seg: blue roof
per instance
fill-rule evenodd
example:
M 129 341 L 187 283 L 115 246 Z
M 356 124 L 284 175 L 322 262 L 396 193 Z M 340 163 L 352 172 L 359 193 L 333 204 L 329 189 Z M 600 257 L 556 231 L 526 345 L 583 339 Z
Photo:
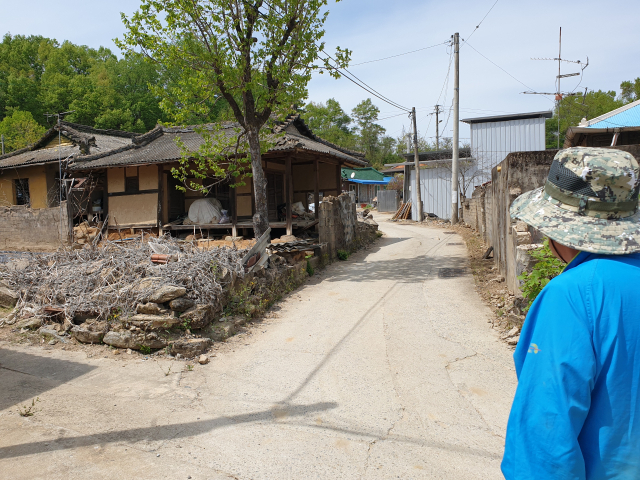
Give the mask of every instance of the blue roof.
M 393 178 L 394 177 L 384 177 L 383 179 L 379 180 L 365 180 L 357 179 L 353 178 L 348 180 L 349 182 L 362 184 L 373 185 L 385 185 L 389 183 Z
M 587 128 L 609 128 L 632 127 L 640 127 L 640 101 L 636 101 L 622 107 L 590 120 Z

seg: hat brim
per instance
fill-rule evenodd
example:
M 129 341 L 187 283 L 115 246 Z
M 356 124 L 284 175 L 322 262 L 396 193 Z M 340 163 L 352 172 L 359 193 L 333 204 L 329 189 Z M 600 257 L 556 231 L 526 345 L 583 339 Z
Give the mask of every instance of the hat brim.
M 564 245 L 583 251 L 604 254 L 627 254 L 640 252 L 640 211 L 629 217 L 611 220 L 582 215 L 561 208 L 553 204 L 544 198 L 543 186 L 520 196 L 511 205 L 510 212 L 511 218 L 517 218 L 534 227 L 550 238 Z

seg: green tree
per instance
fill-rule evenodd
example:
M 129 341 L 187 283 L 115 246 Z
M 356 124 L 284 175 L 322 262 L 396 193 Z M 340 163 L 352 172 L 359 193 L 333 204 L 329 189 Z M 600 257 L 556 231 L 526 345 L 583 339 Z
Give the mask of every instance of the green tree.
M 591 91 L 584 95 L 566 96 L 560 101 L 559 106 L 554 109 L 554 116 L 546 121 L 546 148 L 551 149 L 558 148 L 558 111 L 560 115 L 560 148 L 563 148 L 563 146 L 567 129 L 572 126 L 578 126 L 583 118 L 592 119 L 622 106 L 627 103 L 629 99 L 634 98 L 634 85 L 630 82 L 623 82 L 621 86 L 623 90 L 621 97 L 618 97 L 615 91 Z M 640 87 L 640 81 L 636 84 Z
M 310 102 L 304 108 L 304 118 L 307 123 L 314 133 L 324 139 L 344 148 L 354 148 L 356 144 L 356 137 L 351 127 L 352 119 L 344 111 L 337 100 L 331 98 L 325 103 L 317 102 Z
M 621 93 L 620 95 L 621 99 L 625 104 L 640 100 L 640 78 L 637 78 L 633 81 L 625 81 L 621 83 Z
M 10 110 L 12 112 L 0 122 L 0 134 L 4 136 L 4 148 L 6 153 L 25 147 L 34 143 L 41 138 L 45 131 L 45 128 L 37 123 L 30 112 L 21 111 L 16 109 Z
M 166 69 L 182 69 L 183 76 L 176 78 L 184 93 L 181 97 L 179 88 L 174 91 L 187 114 L 193 111 L 200 113 L 207 103 L 215 102 L 217 96 L 224 98 L 238 123 L 238 144 L 249 149 L 257 212 L 254 218 L 254 233 L 259 237 L 268 227 L 266 181 L 261 162 L 262 153 L 268 145 L 263 134 L 263 126 L 275 115 L 281 118 L 307 97 L 307 85 L 324 44 L 319 43 L 324 34 L 323 28 L 328 12 L 323 13 L 328 0 L 256 0 L 239 2 L 235 0 L 143 0 L 140 9 L 129 18 L 122 16 L 127 30 L 123 40 L 116 43 L 127 52 L 141 51 Z M 201 131 L 209 138 L 195 155 L 196 163 L 190 161 L 194 154 L 185 151 L 181 169 L 182 177 L 196 169 L 202 177 L 212 172 L 216 177 L 243 174 L 242 168 L 222 168 L 222 163 L 236 164 L 237 155 L 222 155 L 225 135 L 220 131 Z M 338 49 L 336 55 L 338 66 L 347 66 L 350 51 Z M 338 76 L 326 60 L 324 66 L 332 75 Z M 247 150 L 243 148 L 234 152 L 241 156 Z
M 379 144 L 380 138 L 386 131 L 383 127 L 375 123 L 378 119 L 380 109 L 373 104 L 370 97 L 357 105 L 351 112 L 356 124 L 356 132 L 359 136 L 358 143 L 359 149 L 364 152 L 370 163 L 380 165 L 380 158 L 379 154 L 380 148 Z

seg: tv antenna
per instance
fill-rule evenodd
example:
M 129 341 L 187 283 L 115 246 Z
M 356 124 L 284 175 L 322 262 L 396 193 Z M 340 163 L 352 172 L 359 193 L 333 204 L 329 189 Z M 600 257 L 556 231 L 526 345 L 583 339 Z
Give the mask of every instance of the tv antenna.
M 47 119 L 47 123 L 52 118 L 57 118 L 57 125 L 59 145 L 58 144 L 59 176 L 59 205 L 62 206 L 63 190 L 63 182 L 64 180 L 62 174 L 61 144 L 61 122 L 63 118 L 67 115 L 76 112 L 74 111 L 70 111 L 66 112 L 62 112 L 53 114 L 45 113 L 44 115 Z
M 561 54 L 562 40 L 562 30 L 560 26 L 559 35 L 559 53 L 557 58 L 532 58 L 532 60 L 551 61 L 558 61 L 558 74 L 556 77 L 556 92 L 552 93 L 546 92 L 536 92 L 530 91 L 522 92 L 523 94 L 544 95 L 549 96 L 553 95 L 555 97 L 557 117 L 558 122 L 557 135 L 558 149 L 560 149 L 560 103 L 565 96 L 571 96 L 580 95 L 580 93 L 574 92 L 562 92 L 561 87 L 561 79 L 576 76 L 582 76 L 584 71 L 589 65 L 589 61 L 588 56 L 586 62 L 579 60 L 571 60 L 563 59 Z M 562 74 L 561 68 L 563 62 L 578 65 L 581 69 L 581 71 L 576 73 Z

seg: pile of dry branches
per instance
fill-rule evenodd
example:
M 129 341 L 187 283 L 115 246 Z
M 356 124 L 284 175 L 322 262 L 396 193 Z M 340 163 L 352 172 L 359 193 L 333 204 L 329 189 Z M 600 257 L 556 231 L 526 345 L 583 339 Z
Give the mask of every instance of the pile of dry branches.
M 0 271 L 0 281 L 19 294 L 18 310 L 29 307 L 40 313 L 47 307 L 60 310 L 68 318 L 84 315 L 107 319 L 114 315 L 129 315 L 134 312 L 137 304 L 163 285 L 172 285 L 185 287 L 187 291 L 185 297 L 193 299 L 199 304 L 215 304 L 219 301 L 225 286 L 235 278 L 245 276 L 241 265 L 242 251 L 229 248 L 216 248 L 201 250 L 191 243 L 179 242 L 170 237 L 166 236 L 145 242 L 138 240 L 127 242 L 105 242 L 102 246 L 77 250 L 62 249 L 52 254 L 33 255 L 25 268 L 5 268 Z M 151 255 L 155 254 L 170 254 L 173 261 L 159 265 L 151 262 Z

